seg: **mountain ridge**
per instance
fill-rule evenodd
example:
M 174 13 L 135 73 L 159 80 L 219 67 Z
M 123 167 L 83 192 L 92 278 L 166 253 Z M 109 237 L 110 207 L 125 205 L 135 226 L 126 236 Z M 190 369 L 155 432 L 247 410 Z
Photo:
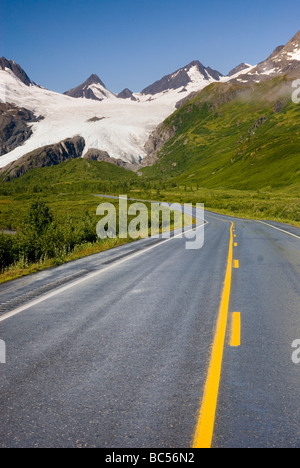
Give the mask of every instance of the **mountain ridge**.
M 262 81 L 270 79 L 282 74 L 286 74 L 297 77 L 300 71 L 300 31 L 298 31 L 286 45 L 281 45 L 275 48 L 275 49 L 268 58 L 261 62 L 255 67 L 254 67 L 247 73 L 239 75 L 235 80 L 246 83 Z
M 190 75 L 191 70 L 199 72 L 203 80 L 210 80 L 221 81 L 222 78 L 227 78 L 241 72 L 240 78 L 245 76 L 252 77 L 255 75 L 271 75 L 281 72 L 287 72 L 299 68 L 300 64 L 300 29 L 286 45 L 280 45 L 264 60 L 253 67 L 251 71 L 244 74 L 241 73 L 251 66 L 244 62 L 238 65 L 225 76 L 220 72 L 209 67 L 205 67 L 199 60 L 195 60 L 173 72 L 164 76 L 148 86 L 138 93 L 134 93 L 127 88 L 117 94 L 110 92 L 106 86 L 97 74 L 92 74 L 85 82 L 61 94 L 73 97 L 102 100 L 102 98 L 114 96 L 127 99 L 134 97 L 134 94 L 148 95 L 153 95 L 170 90 L 175 90 L 183 88 L 193 81 Z M 1 57 L 0 60 L 0 70 L 9 70 L 27 86 L 38 85 L 33 81 L 29 77 L 22 67 L 11 60 Z M 99 91 L 104 97 L 96 96 L 90 86 L 99 86 Z M 269 66 L 273 64 L 273 69 Z M 276 66 L 274 70 L 274 63 Z
M 9 70 L 19 79 L 27 86 L 37 86 L 29 77 L 19 64 L 16 64 L 13 60 L 9 60 L 4 57 L 1 57 L 0 60 L 0 70 L 6 71 L 4 70 L 8 69 Z
M 219 72 L 203 65 L 200 61 L 196 60 L 191 62 L 187 65 L 166 76 L 147 87 L 142 90 L 141 93 L 143 95 L 153 95 L 161 93 L 170 90 L 176 90 L 181 88 L 185 88 L 189 84 L 193 82 L 193 79 L 201 79 L 208 82 L 211 80 L 219 81 L 223 75 Z

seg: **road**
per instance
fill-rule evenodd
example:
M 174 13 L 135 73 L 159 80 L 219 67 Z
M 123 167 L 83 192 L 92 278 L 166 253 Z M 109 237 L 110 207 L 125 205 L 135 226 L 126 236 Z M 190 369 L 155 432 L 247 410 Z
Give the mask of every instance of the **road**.
M 96 447 L 119 448 L 184 448 L 205 445 L 201 431 L 205 411 L 212 429 L 210 447 L 300 447 L 299 379 L 300 367 L 292 362 L 292 343 L 300 337 L 300 230 L 277 224 L 269 225 L 254 221 L 246 221 L 206 212 L 205 243 L 201 250 L 185 250 L 185 239 L 175 238 L 168 241 L 147 239 L 5 284 L 0 287 L 0 339 L 6 342 L 6 364 L 0 364 L 0 447 Z

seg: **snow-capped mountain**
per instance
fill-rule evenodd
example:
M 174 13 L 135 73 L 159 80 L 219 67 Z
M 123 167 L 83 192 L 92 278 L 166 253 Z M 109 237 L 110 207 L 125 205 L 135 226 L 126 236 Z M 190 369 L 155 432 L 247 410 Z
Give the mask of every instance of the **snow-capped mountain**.
M 111 99 L 117 97 L 109 91 L 99 77 L 95 74 L 93 74 L 83 83 L 77 87 L 70 90 L 64 93 L 66 95 L 75 98 L 82 98 L 94 100 L 98 101 L 102 101 L 105 99 Z
M 36 117 L 36 121 L 26 122 L 31 131 L 27 131 L 28 138 L 21 146 L 17 146 L 9 152 L 0 157 L 0 168 L 43 146 L 52 145 L 70 138 L 77 136 L 83 137 L 85 141 L 83 156 L 91 149 L 107 152 L 113 158 L 134 164 L 146 155 L 145 145 L 150 135 L 159 124 L 174 112 L 177 101 L 195 91 L 199 91 L 214 81 L 213 72 L 202 70 L 200 62 L 194 62 L 183 69 L 189 78 L 187 84 L 178 88 L 174 85 L 155 94 L 133 93 L 127 88 L 117 96 L 109 91 L 97 75 L 92 75 L 85 83 L 64 94 L 55 93 L 36 85 L 29 79 L 22 79 L 27 73 L 21 71 L 21 67 L 17 66 L 17 75 L 11 67 L 0 68 L 0 101 L 15 108 L 21 108 L 32 112 Z M 215 77 L 219 77 L 218 71 Z
M 242 63 L 240 64 L 229 72 L 228 75 L 230 78 L 238 76 L 242 73 L 244 73 L 250 71 L 250 67 L 251 69 L 254 67 L 246 63 Z
M 32 81 L 21 67 L 13 61 L 12 60 L 8 60 L 4 57 L 0 57 L 0 70 L 6 71 L 17 77 L 19 80 L 27 86 L 36 86 L 36 84 Z
M 298 75 L 300 71 L 300 30 L 286 45 L 277 47 L 271 55 L 264 61 L 255 66 L 236 77 L 237 81 L 244 83 L 254 82 L 258 82 L 275 77 L 282 74 L 293 75 Z
M 165 77 L 144 89 L 141 93 L 143 95 L 150 95 L 152 96 L 172 90 L 178 90 L 183 92 L 190 85 L 200 85 L 214 81 L 219 81 L 222 76 L 222 74 L 217 71 L 210 68 L 207 68 L 198 61 L 193 61 L 185 67 L 178 70 L 172 74 L 165 76 Z
M 120 159 L 126 162 L 135 163 L 148 154 L 145 146 L 154 130 L 169 116 L 175 111 L 177 103 L 185 101 L 212 83 L 221 82 L 251 83 L 272 78 L 281 74 L 300 73 L 300 68 L 300 30 L 286 46 L 280 46 L 264 61 L 254 67 L 244 63 L 233 69 L 226 78 L 219 72 L 203 65 L 199 61 L 195 61 L 145 88 L 139 93 L 133 93 L 127 88 L 118 95 L 111 93 L 97 75 L 93 75 L 83 84 L 63 94 L 50 91 L 35 84 L 21 67 L 14 62 L 4 58 L 0 59 L 0 96 L 2 123 L 0 130 L 0 138 L 4 139 L 0 159 L 0 168 L 43 146 L 53 145 L 78 136 L 84 138 L 85 146 L 82 157 L 92 149 L 107 153 L 111 158 Z

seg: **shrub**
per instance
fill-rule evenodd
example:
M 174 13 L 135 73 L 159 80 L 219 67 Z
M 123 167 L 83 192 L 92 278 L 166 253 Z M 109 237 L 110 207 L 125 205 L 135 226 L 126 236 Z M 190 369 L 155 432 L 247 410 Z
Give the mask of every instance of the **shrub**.
M 15 240 L 13 236 L 4 234 L 0 234 L 0 269 L 2 272 L 5 268 L 14 263 L 14 261 L 18 258 L 18 254 L 15 243 Z

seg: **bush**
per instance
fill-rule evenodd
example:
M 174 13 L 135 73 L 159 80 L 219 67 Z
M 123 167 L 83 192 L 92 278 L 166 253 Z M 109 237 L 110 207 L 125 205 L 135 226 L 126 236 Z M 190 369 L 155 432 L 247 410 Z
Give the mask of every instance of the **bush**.
M 53 221 L 53 217 L 49 207 L 41 200 L 37 200 L 37 201 L 33 203 L 29 211 L 28 216 L 28 223 L 30 227 L 33 231 L 39 235 L 43 233 L 49 228 Z
M 14 237 L 12 235 L 0 234 L 0 270 L 2 271 L 7 267 L 14 263 L 15 261 L 18 257 L 18 253 Z
M 34 263 L 48 259 L 55 259 L 61 264 L 66 255 L 74 250 L 78 246 L 84 243 L 95 243 L 97 239 L 95 219 L 86 212 L 84 217 L 79 221 L 74 222 L 72 218 L 63 219 L 58 222 L 54 218 L 49 208 L 43 201 L 37 200 L 31 206 L 25 219 L 25 222 L 20 232 L 15 236 L 1 234 L 0 239 L 0 271 L 22 260 L 26 263 Z

